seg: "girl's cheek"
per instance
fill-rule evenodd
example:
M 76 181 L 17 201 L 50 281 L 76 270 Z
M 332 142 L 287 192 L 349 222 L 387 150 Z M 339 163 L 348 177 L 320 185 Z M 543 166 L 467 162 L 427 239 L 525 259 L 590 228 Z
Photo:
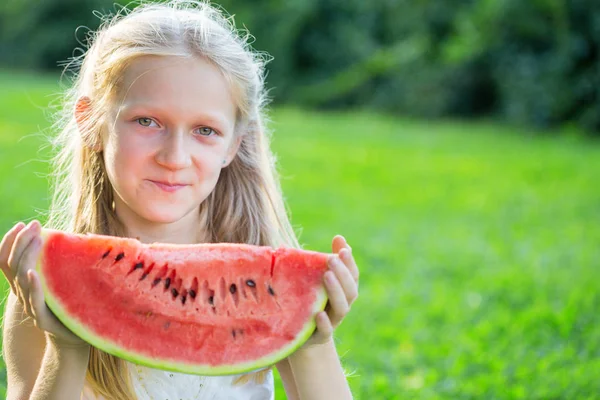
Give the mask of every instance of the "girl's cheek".
M 142 152 L 147 151 L 148 147 L 154 143 L 152 142 L 156 142 L 156 138 L 149 135 L 145 135 L 140 132 L 136 131 L 135 128 L 131 128 L 128 130 L 124 130 L 115 135 L 115 142 L 119 150 L 123 150 L 129 153 L 138 153 Z

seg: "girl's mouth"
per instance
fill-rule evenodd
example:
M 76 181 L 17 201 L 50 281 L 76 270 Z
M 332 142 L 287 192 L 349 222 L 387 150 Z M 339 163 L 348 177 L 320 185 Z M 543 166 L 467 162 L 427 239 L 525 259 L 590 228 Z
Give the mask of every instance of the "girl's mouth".
M 149 180 L 151 182 L 156 186 L 162 190 L 166 192 L 175 192 L 187 186 L 189 186 L 188 184 L 174 183 L 163 182 L 159 181 Z

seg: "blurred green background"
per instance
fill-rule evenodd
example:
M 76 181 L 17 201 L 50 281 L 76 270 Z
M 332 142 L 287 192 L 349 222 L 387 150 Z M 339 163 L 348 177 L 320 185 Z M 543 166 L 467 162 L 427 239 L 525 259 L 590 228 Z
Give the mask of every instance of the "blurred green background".
M 274 144 L 294 225 L 301 229 L 301 242 L 313 250 L 328 251 L 331 237 L 340 232 L 349 239 L 361 269 L 360 298 L 335 335 L 357 399 L 600 399 L 600 328 L 596 323 L 600 302 L 600 281 L 596 275 L 600 259 L 600 146 L 597 135 L 600 130 L 600 3 L 594 0 L 368 1 L 305 0 L 244 2 L 231 0 L 220 3 L 256 36 L 255 47 L 276 57 L 269 65 L 268 85 L 272 88 Z M 90 10 L 112 11 L 114 1 L 28 0 L 0 2 L 0 232 L 8 230 L 15 222 L 39 217 L 48 206 L 47 160 L 52 152 L 45 135 L 51 133 L 47 106 L 60 93 L 58 61 L 67 59 L 88 33 L 81 25 L 94 29 L 99 23 Z M 0 398 L 4 395 L 6 376 L 0 359 Z M 286 398 L 278 381 L 278 399 Z

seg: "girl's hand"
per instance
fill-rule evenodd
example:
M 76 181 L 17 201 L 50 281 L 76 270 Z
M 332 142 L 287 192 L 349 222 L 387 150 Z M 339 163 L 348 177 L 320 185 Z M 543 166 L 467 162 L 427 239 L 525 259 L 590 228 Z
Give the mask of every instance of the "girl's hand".
M 329 258 L 328 262 L 330 270 L 325 273 L 324 278 L 325 286 L 329 300 L 325 310 L 316 315 L 316 321 L 317 329 L 310 339 L 300 348 L 301 350 L 316 345 L 324 344 L 332 340 L 333 332 L 340 324 L 346 315 L 350 310 L 352 303 L 358 298 L 358 287 L 359 271 L 352 254 L 351 248 L 347 243 L 344 237 L 337 235 L 332 242 L 332 249 L 334 254 Z
M 38 275 L 35 269 L 42 245 L 40 222 L 34 221 L 26 226 L 21 222 L 15 225 L 4 237 L 0 245 L 0 267 L 10 285 L 12 291 L 19 299 L 28 317 L 32 318 L 34 326 L 47 332 L 50 338 L 60 345 L 69 346 L 83 346 L 88 345 L 64 326 L 52 313 L 45 303 L 44 295 Z

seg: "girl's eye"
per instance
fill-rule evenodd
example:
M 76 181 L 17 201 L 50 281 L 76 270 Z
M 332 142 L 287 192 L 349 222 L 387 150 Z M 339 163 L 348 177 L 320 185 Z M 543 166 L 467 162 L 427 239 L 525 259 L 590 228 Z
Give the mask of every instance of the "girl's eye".
M 209 127 L 201 127 L 196 130 L 200 135 L 205 136 L 211 136 L 212 134 L 216 134 L 216 131 Z
M 138 118 L 137 121 L 139 124 L 145 127 L 149 127 L 152 126 L 152 122 L 153 123 L 157 124 L 150 118 L 149 118 L 141 117 L 143 118 Z

